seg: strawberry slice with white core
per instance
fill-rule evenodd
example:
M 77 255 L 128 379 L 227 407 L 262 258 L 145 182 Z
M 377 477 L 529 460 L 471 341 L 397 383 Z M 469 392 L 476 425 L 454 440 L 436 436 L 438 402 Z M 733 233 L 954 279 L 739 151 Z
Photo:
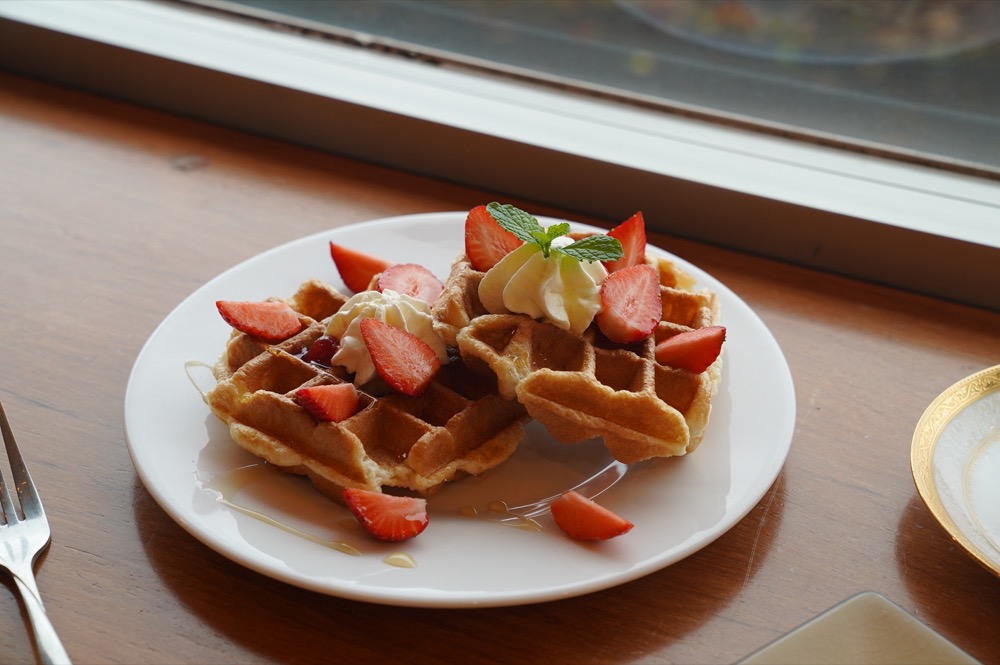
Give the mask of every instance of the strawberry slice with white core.
M 423 266 L 411 263 L 397 264 L 385 269 L 379 277 L 377 284 L 377 290 L 381 292 L 387 289 L 418 299 L 432 306 L 443 291 L 443 285 L 437 277 Z
M 604 262 L 604 266 L 610 273 L 645 262 L 646 236 L 643 215 L 640 211 L 621 224 L 611 230 L 606 234 L 620 241 L 624 253 L 623 257 L 617 260 Z
M 523 244 L 522 240 L 499 225 L 489 212 L 485 205 L 481 205 L 474 208 L 468 213 L 465 225 L 465 253 L 473 268 L 479 271 L 487 271 L 495 265 L 506 255 Z
M 297 333 L 302 327 L 298 316 L 287 303 L 280 301 L 220 301 L 215 302 L 220 314 L 229 325 L 240 332 L 271 342 L 281 341 Z
M 394 264 L 391 262 L 330 242 L 330 254 L 344 283 L 348 288 L 356 293 L 367 290 L 374 276 L 382 272 Z
M 563 494 L 550 505 L 550 511 L 558 527 L 571 538 L 584 541 L 602 541 L 625 534 L 633 528 L 633 524 L 615 513 L 578 493 L 572 490 Z
M 407 331 L 392 326 L 377 319 L 369 318 L 363 320 L 359 323 L 363 339 L 378 374 L 393 390 L 409 396 L 418 396 L 424 392 L 442 365 L 434 350 L 420 338 Z
M 345 503 L 365 530 L 377 540 L 387 542 L 397 542 L 407 540 L 420 534 L 427 526 L 429 522 L 426 510 L 426 500 L 418 497 L 396 496 L 374 491 L 348 487 L 343 493 Z
M 601 311 L 596 315 L 595 319 L 601 332 L 612 341 L 619 343 L 631 343 L 647 338 L 660 320 L 662 313 L 662 305 L 659 286 L 659 279 L 656 270 L 648 264 L 640 264 L 612 272 L 604 281 L 601 288 Z
M 655 348 L 655 358 L 658 363 L 665 365 L 698 373 L 704 372 L 719 356 L 726 337 L 726 328 L 722 326 L 709 326 L 690 331 L 686 331 L 660 341 Z
M 342 383 L 340 384 L 309 386 L 298 389 L 295 394 L 296 400 L 303 407 L 315 418 L 321 421 L 340 422 L 357 413 L 360 401 L 358 393 L 353 383 Z

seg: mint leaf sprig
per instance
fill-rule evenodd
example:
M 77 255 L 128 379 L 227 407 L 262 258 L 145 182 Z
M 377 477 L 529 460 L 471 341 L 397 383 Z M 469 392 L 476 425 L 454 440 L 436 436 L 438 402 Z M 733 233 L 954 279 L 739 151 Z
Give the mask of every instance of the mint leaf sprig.
M 500 226 L 524 242 L 533 243 L 539 246 L 544 257 L 548 258 L 553 251 L 565 254 L 580 261 L 611 261 L 621 258 L 624 254 L 621 244 L 617 239 L 603 234 L 588 236 L 565 247 L 552 247 L 552 241 L 557 238 L 566 235 L 570 232 L 570 225 L 563 221 L 544 229 L 536 218 L 512 205 L 494 202 L 487 205 L 487 210 Z

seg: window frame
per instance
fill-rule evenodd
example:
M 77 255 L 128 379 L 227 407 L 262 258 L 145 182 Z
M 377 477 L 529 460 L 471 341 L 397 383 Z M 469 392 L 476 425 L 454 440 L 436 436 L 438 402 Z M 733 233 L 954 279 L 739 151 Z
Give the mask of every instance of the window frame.
M 180 4 L 142 0 L 51 1 L 9 0 L 0 4 L 0 61 L 7 70 L 250 132 L 552 206 L 616 223 L 641 208 L 650 227 L 657 231 L 981 307 L 1000 308 L 1000 181 L 904 162 L 640 106 L 457 63 L 401 57 L 358 35 L 355 44 L 285 31 Z

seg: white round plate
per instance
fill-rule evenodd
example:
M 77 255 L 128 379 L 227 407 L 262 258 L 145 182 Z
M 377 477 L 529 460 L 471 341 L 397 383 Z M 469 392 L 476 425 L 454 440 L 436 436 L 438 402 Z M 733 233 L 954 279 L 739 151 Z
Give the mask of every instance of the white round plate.
M 344 289 L 327 249 L 330 241 L 392 261 L 421 263 L 444 280 L 463 245 L 464 213 L 438 213 L 397 217 L 334 229 L 282 245 L 237 265 L 195 291 L 165 318 L 140 351 L 131 374 L 124 404 L 125 432 L 133 463 L 146 488 L 169 515 L 199 540 L 232 560 L 268 576 L 321 593 L 385 604 L 434 607 L 504 606 L 546 601 L 583 594 L 627 582 L 672 564 L 712 542 L 744 517 L 772 485 L 789 451 L 795 420 L 794 390 L 787 364 L 774 338 L 753 311 L 723 284 L 686 262 L 652 247 L 648 251 L 667 255 L 718 294 L 727 334 L 721 383 L 703 443 L 691 456 L 643 462 L 600 497 L 600 502 L 635 523 L 635 529 L 623 536 L 593 546 L 564 537 L 547 515 L 537 519 L 543 529 L 531 531 L 502 525 L 488 507 L 500 499 L 514 506 L 561 492 L 592 475 L 612 460 L 598 439 L 570 446 L 557 443 L 536 423 L 529 424 L 527 437 L 510 461 L 485 474 L 451 483 L 429 500 L 430 526 L 419 537 L 395 546 L 376 543 L 358 531 L 347 510 L 319 494 L 308 482 L 268 467 L 235 445 L 203 401 L 205 363 L 212 364 L 220 356 L 230 332 L 213 305 L 218 299 L 253 300 L 293 294 L 301 282 L 314 277 Z M 343 553 L 336 543 L 347 543 L 359 552 Z M 403 554 L 413 567 L 402 567 L 394 554 Z M 575 230 L 598 230 L 577 224 Z
M 1000 365 L 978 372 L 952 385 L 928 406 L 917 425 L 911 445 L 911 470 L 919 493 L 937 521 L 968 554 L 995 574 L 1000 575 L 1000 479 Z

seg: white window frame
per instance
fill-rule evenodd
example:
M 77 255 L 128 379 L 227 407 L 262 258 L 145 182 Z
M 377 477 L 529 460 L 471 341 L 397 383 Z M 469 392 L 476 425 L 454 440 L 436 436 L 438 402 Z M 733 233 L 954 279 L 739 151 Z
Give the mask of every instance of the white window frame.
M 0 3 L 0 65 L 8 70 L 299 144 L 574 211 L 616 223 L 641 208 L 650 226 L 663 232 L 987 308 L 1000 310 L 1000 181 L 878 157 L 637 106 L 472 68 L 403 58 L 377 50 L 278 30 L 181 5 L 147 0 L 8 0 Z

